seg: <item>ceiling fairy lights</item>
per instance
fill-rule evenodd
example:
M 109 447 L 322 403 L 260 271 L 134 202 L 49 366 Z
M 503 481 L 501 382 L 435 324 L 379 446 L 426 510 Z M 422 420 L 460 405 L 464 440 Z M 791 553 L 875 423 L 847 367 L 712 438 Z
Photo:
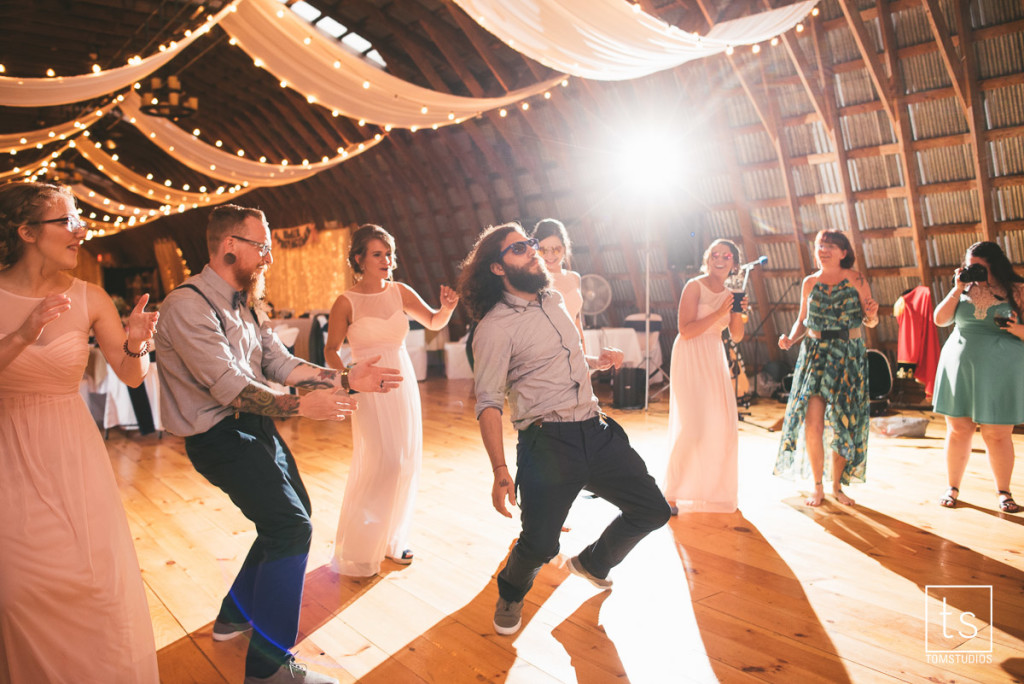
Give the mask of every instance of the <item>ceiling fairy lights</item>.
M 191 132 L 185 131 L 169 121 L 144 115 L 140 110 L 141 100 L 133 93 L 129 93 L 124 98 L 121 108 L 128 122 L 145 134 L 150 142 L 160 147 L 179 162 L 204 175 L 231 183 L 245 183 L 251 186 L 279 186 L 303 180 L 343 162 L 371 148 L 383 140 L 383 135 L 377 134 L 373 138 L 334 149 L 314 161 L 304 160 L 297 162 L 276 163 L 246 158 L 245 150 L 238 150 L 234 153 L 220 149 L 220 145 L 210 145 L 200 140 L 197 128 Z
M 0 75 L 0 100 L 5 106 L 22 107 L 49 106 L 69 104 L 107 95 L 127 87 L 154 72 L 175 57 L 185 48 L 234 11 L 236 3 L 231 3 L 215 15 L 208 15 L 199 28 L 186 30 L 180 39 L 160 46 L 156 52 L 148 57 L 132 56 L 126 65 L 108 69 L 93 69 L 91 73 L 72 76 L 57 76 L 52 68 L 47 70 L 47 78 L 12 77 Z
M 310 101 L 354 119 L 379 125 L 417 130 L 456 124 L 485 112 L 516 104 L 523 100 L 543 93 L 564 79 L 563 75 L 498 97 L 486 98 L 461 97 L 424 88 L 387 74 L 341 46 L 275 0 L 242 0 L 235 11 L 224 18 L 219 25 L 230 35 L 234 45 L 245 51 L 253 60 L 254 65 L 267 70 L 285 87 L 291 88 Z
M 73 120 L 42 129 L 12 134 L 0 134 L 0 152 L 14 153 L 33 148 L 40 149 L 49 143 L 65 140 L 78 134 L 87 129 L 111 110 L 117 103 L 113 101 L 100 108 L 84 113 Z

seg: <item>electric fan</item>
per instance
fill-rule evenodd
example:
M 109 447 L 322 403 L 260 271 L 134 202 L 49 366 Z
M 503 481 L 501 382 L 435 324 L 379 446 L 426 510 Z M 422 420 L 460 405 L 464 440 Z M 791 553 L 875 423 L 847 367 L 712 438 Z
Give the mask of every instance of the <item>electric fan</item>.
M 583 302 L 581 311 L 584 317 L 591 317 L 590 327 L 597 327 L 597 316 L 604 312 L 612 302 L 612 292 L 611 287 L 607 280 L 598 274 L 586 274 L 581 277 L 581 291 Z

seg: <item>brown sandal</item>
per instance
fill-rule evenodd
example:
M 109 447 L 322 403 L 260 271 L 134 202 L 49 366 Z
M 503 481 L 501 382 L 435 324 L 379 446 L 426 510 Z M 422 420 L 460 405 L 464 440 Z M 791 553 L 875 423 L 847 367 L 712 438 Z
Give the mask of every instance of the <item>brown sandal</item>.
M 999 509 L 1003 512 L 1012 514 L 1017 513 L 1021 510 L 1020 506 L 1013 499 L 1011 492 L 1004 490 L 1000 490 L 998 494 L 1007 497 L 999 501 Z
M 938 501 L 939 505 L 948 508 L 956 508 L 958 499 L 954 494 L 958 495 L 959 489 L 954 486 L 950 486 L 942 497 Z

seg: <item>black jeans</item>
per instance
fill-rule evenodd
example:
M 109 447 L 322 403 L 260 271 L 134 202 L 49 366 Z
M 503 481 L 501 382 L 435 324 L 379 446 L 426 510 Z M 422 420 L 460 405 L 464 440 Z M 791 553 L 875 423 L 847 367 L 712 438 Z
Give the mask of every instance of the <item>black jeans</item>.
M 547 422 L 519 432 L 516 485 L 521 512 L 522 532 L 498 578 L 499 593 L 504 600 L 521 601 L 531 587 L 540 568 L 558 554 L 561 528 L 573 502 L 581 490 L 586 489 L 619 507 L 621 512 L 595 541 L 578 555 L 586 571 L 603 579 L 644 536 L 664 525 L 670 519 L 670 507 L 640 457 L 631 447 L 621 426 L 606 417 L 579 422 Z
M 256 525 L 257 537 L 222 604 L 218 619 L 229 622 L 251 621 L 254 629 L 246 660 L 246 675 L 268 677 L 287 659 L 296 640 L 305 572 L 311 541 L 310 502 L 292 455 L 269 417 L 242 413 L 238 418 L 228 417 L 206 432 L 185 439 L 186 452 L 198 472 L 225 492 L 246 517 Z

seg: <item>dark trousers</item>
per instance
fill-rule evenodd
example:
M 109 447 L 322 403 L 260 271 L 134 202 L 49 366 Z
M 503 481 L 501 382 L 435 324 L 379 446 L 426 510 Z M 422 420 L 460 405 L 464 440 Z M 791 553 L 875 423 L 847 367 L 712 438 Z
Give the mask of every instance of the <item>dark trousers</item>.
M 246 517 L 256 525 L 257 537 L 222 604 L 218 619 L 229 622 L 251 622 L 254 629 L 246 660 L 246 675 L 268 677 L 287 659 L 296 640 L 306 566 L 311 542 L 311 505 L 293 457 L 270 418 L 244 413 L 237 417 L 228 417 L 206 432 L 185 439 L 186 452 L 198 472 L 225 492 Z
M 536 424 L 518 433 L 516 485 L 521 512 L 522 532 L 498 578 L 499 593 L 504 600 L 521 601 L 531 587 L 540 568 L 558 554 L 561 528 L 573 502 L 583 488 L 620 507 L 621 512 L 594 542 L 578 555 L 586 571 L 603 579 L 642 538 L 669 521 L 670 508 L 640 456 L 632 449 L 622 427 L 607 417 L 584 421 Z

